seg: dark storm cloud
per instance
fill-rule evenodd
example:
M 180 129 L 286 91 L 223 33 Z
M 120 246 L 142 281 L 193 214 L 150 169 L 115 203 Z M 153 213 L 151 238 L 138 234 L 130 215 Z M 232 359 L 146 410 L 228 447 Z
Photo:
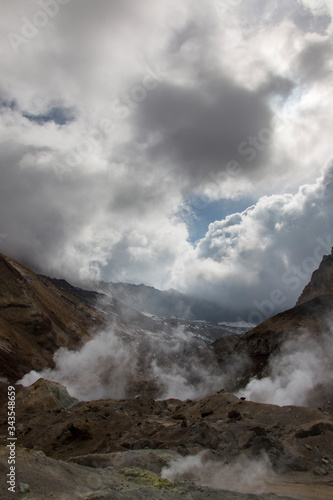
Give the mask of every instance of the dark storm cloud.
M 309 84 L 327 78 L 333 71 L 333 45 L 332 40 L 322 42 L 310 42 L 301 53 L 298 60 L 297 69 L 298 76 L 304 83 Z
M 134 275 L 143 271 L 148 276 L 151 270 L 153 259 L 167 260 L 169 265 L 174 264 L 176 246 L 171 233 L 173 226 L 166 218 L 161 225 L 159 212 L 155 217 L 153 208 L 157 207 L 160 212 L 170 200 L 153 180 L 144 175 L 141 182 L 129 171 L 117 176 L 111 169 L 99 172 L 86 170 L 68 172 L 61 183 L 56 175 L 56 156 L 50 148 L 39 148 L 11 143 L 2 144 L 0 198 L 1 202 L 0 221 L 0 235 L 7 235 L 6 239 L 0 238 L 0 251 L 44 274 L 65 276 L 74 282 L 83 279 L 98 277 L 100 269 L 108 263 L 111 269 L 115 266 Z M 152 271 L 166 280 L 169 271 L 162 264 Z M 184 229 L 173 237 L 179 241 L 187 237 Z M 169 229 L 164 229 L 163 224 L 169 224 Z M 145 251 L 150 257 L 145 258 Z M 104 271 L 109 274 L 109 267 Z
M 17 108 L 17 104 L 15 100 L 13 99 L 8 99 L 7 97 L 0 95 L 0 108 L 8 108 L 12 110 L 18 109 Z
M 314 14 L 310 9 L 305 6 L 300 4 L 298 9 L 294 13 L 292 17 L 293 22 L 298 28 L 307 33 L 316 33 L 321 35 L 325 35 L 330 24 L 332 20 L 331 16 L 328 12 L 324 14 Z
M 0 231 L 8 234 L 5 251 L 15 258 L 31 264 L 40 270 L 47 267 L 47 263 L 55 249 L 61 247 L 68 237 L 70 229 L 66 223 L 66 212 L 60 207 L 65 201 L 64 194 L 58 191 L 63 186 L 54 183 L 54 174 L 50 171 L 41 172 L 37 170 L 22 169 L 19 165 L 23 157 L 33 151 L 35 152 L 35 148 L 8 143 L 2 145 L 1 166 L 1 180 L 0 195 L 2 209 L 0 213 Z
M 78 279 L 77 270 L 73 272 L 69 269 L 76 259 L 76 254 L 88 252 L 80 234 L 95 221 L 96 228 L 98 223 L 94 209 L 96 204 L 97 192 L 100 205 L 111 195 L 104 189 L 105 179 L 95 175 L 93 180 L 87 175 L 66 178 L 66 182 L 58 182 L 54 169 L 41 167 L 37 161 L 52 152 L 49 148 L 39 148 L 9 143 L 2 145 L 0 198 L 2 210 L 0 212 L 0 232 L 9 234 L 0 250 L 12 257 L 29 265 L 38 271 L 50 274 L 62 275 L 59 264 L 63 267 L 65 274 L 74 280 Z M 93 248 L 98 246 L 99 242 L 92 237 L 89 260 L 93 261 Z M 82 265 L 85 259 L 81 254 Z M 96 260 L 99 252 L 95 252 Z M 25 163 L 29 158 L 29 164 Z
M 213 81 L 194 88 L 172 84 L 162 83 L 137 110 L 133 121 L 136 128 L 136 140 L 147 145 L 147 153 L 152 162 L 162 158 L 176 165 L 180 173 L 191 183 L 205 182 L 210 179 L 209 173 L 221 171 L 230 160 L 237 160 L 244 170 L 245 176 L 256 176 L 263 173 L 269 150 L 269 144 L 256 146 L 252 143 L 261 131 L 269 128 L 272 114 L 264 99 L 256 92 L 245 89 L 231 83 L 227 78 L 217 77 Z
M 288 78 L 282 77 L 279 75 L 270 74 L 266 80 L 260 85 L 259 89 L 259 93 L 263 96 L 272 97 L 279 96 L 282 100 L 286 100 L 296 86 L 295 82 Z

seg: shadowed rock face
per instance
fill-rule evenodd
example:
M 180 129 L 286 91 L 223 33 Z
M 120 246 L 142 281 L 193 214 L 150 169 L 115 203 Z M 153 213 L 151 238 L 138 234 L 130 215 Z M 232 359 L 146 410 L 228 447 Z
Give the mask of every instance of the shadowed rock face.
M 49 278 L 38 275 L 23 266 L 0 254 L 0 356 L 1 376 L 6 377 L 11 381 L 16 381 L 32 369 L 39 370 L 47 366 L 53 366 L 52 358 L 55 351 L 63 346 L 73 349 L 89 338 L 91 330 L 106 324 L 105 318 L 95 310 L 72 294 L 57 287 Z
M 318 269 L 313 272 L 311 279 L 309 283 L 304 289 L 301 295 L 298 300 L 296 305 L 300 305 L 320 296 L 325 296 L 330 297 L 332 308 L 333 306 L 333 247 L 331 254 L 324 256 L 322 261 Z

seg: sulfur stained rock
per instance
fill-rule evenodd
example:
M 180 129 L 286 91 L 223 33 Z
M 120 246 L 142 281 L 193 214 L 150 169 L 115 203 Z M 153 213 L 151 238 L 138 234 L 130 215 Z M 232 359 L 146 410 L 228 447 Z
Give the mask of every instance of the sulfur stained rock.
M 38 413 L 42 411 L 67 409 L 78 403 L 78 400 L 70 395 L 65 387 L 58 383 L 40 378 L 35 383 L 28 387 L 23 387 L 17 395 L 16 403 L 19 408 L 25 408 L 25 410 L 32 414 Z

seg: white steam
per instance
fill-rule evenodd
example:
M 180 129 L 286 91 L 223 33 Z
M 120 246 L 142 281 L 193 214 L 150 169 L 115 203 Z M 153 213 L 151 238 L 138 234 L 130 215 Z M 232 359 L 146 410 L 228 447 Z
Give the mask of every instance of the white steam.
M 154 398 L 164 399 L 173 398 L 184 400 L 189 399 L 200 399 L 214 393 L 223 388 L 229 390 L 239 383 L 239 377 L 249 360 L 231 356 L 227 365 L 221 370 L 217 363 L 213 353 L 208 349 L 202 350 L 189 334 L 179 327 L 170 334 L 151 335 L 143 333 L 126 342 L 115 334 L 112 330 L 100 332 L 77 351 L 71 351 L 66 348 L 60 348 L 54 355 L 55 369 L 47 368 L 40 372 L 31 371 L 18 382 L 28 386 L 41 377 L 58 382 L 66 387 L 71 395 L 81 400 L 88 400 L 105 398 L 120 399 L 128 397 L 139 391 L 149 390 Z M 317 406 L 333 397 L 333 352 L 332 333 L 317 337 L 305 333 L 284 343 L 278 354 L 271 359 L 268 369 L 268 376 L 261 379 L 253 378 L 247 386 L 235 395 L 257 402 L 284 405 Z
M 204 362 L 193 351 L 193 347 L 191 337 L 185 332 L 183 328 L 177 327 L 174 331 L 171 339 L 166 342 L 156 344 L 152 342 L 151 349 L 156 353 L 151 363 L 151 367 L 155 382 L 159 386 L 160 392 L 159 399 L 165 399 L 172 398 L 185 400 L 188 399 L 199 399 L 218 391 L 223 385 L 223 381 L 219 370 L 215 361 L 212 357 Z
M 245 457 L 240 458 L 236 462 L 228 464 L 209 459 L 209 452 L 203 451 L 196 455 L 192 456 L 182 457 L 171 462 L 167 467 L 163 468 L 161 474 L 163 478 L 173 482 L 179 480 L 193 480 L 199 485 L 217 489 L 226 489 L 241 492 L 261 494 L 265 491 L 266 482 L 273 474 L 268 457 L 262 457 L 258 460 L 251 460 Z
M 244 389 L 237 394 L 256 402 L 282 405 L 292 405 L 307 406 L 321 400 L 321 395 L 333 394 L 333 374 L 332 370 L 333 358 L 333 350 L 332 335 L 327 334 L 316 339 L 305 333 L 299 337 L 285 342 L 281 349 L 280 353 L 271 360 L 269 370 L 270 375 L 261 379 L 253 378 Z
M 65 386 L 71 395 L 81 400 L 88 400 L 106 398 L 120 399 L 126 396 L 129 379 L 134 374 L 136 366 L 136 359 L 133 352 L 124 345 L 112 331 L 102 331 L 89 341 L 78 351 L 71 351 L 66 348 L 60 348 L 54 355 L 55 369 L 46 369 L 40 372 L 32 371 L 24 376 L 18 383 L 25 385 L 30 385 L 40 378 L 55 381 Z
M 193 364 L 179 360 L 181 362 L 174 361 L 168 368 L 161 366 L 155 361 L 151 364 L 155 378 L 162 389 L 161 399 L 167 399 L 172 398 L 185 400 L 188 399 L 199 399 L 215 392 L 221 388 L 223 384 L 221 375 L 216 373 L 214 368 L 201 365 L 197 362 Z
M 71 395 L 81 400 L 89 400 L 105 398 L 122 399 L 133 393 L 133 387 L 140 379 L 140 386 L 143 390 L 153 383 L 155 396 L 161 399 L 173 398 L 182 399 L 199 399 L 215 392 L 223 387 L 223 379 L 212 357 L 204 363 L 195 354 L 198 346 L 191 336 L 184 332 L 182 328 L 178 328 L 169 336 L 160 336 L 142 335 L 126 343 L 112 331 L 103 331 L 90 340 L 79 351 L 71 351 L 66 348 L 60 348 L 54 355 L 55 369 L 46 368 L 40 372 L 32 371 L 24 376 L 18 383 L 29 386 L 41 377 L 45 379 L 55 381 L 65 386 Z

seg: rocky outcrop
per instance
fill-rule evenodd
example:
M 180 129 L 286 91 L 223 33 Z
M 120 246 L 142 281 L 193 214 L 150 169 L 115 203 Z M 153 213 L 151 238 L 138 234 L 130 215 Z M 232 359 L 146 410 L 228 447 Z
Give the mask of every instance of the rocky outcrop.
M 70 396 L 65 387 L 58 383 L 45 380 L 41 378 L 32 385 L 28 387 L 23 387 L 19 392 L 16 398 L 16 403 L 19 407 L 24 409 L 31 414 L 38 414 L 41 412 L 65 409 L 67 409 L 78 403 L 77 399 Z
M 240 456 L 242 452 L 255 454 L 258 449 L 258 441 L 255 437 L 270 437 L 270 443 L 280 442 L 279 451 L 285 453 L 303 455 L 305 451 L 304 446 L 308 438 L 320 448 L 325 448 L 325 454 L 333 457 L 333 440 L 321 445 L 320 440 L 325 436 L 333 435 L 333 419 L 318 410 L 299 407 L 281 407 L 256 403 L 240 399 L 229 393 L 221 392 L 198 401 L 182 401 L 173 399 L 158 401 L 148 397 L 141 397 L 121 401 L 106 399 L 87 402 L 78 402 L 69 396 L 65 388 L 58 384 L 40 379 L 28 388 L 23 388 L 17 396 L 16 409 L 18 427 L 17 434 L 18 442 L 25 447 L 42 450 L 49 456 L 59 459 L 65 459 L 96 454 L 111 454 L 148 449 L 154 454 L 159 453 L 163 450 L 170 450 L 184 456 L 209 449 L 214 451 L 221 459 Z M 307 454 L 310 469 L 319 451 L 313 450 L 313 454 Z M 1 421 L 0 432 L 6 434 L 6 422 Z M 114 467 L 117 455 L 110 455 Z M 96 465 L 101 466 L 96 455 Z M 84 464 L 88 465 L 86 457 Z M 124 466 L 130 465 L 125 461 Z
M 300 305 L 312 300 L 317 297 L 326 296 L 330 299 L 333 307 L 333 247 L 330 255 L 325 255 L 318 269 L 313 272 L 311 279 L 309 283 L 304 289 L 301 295 L 298 300 L 296 305 Z

